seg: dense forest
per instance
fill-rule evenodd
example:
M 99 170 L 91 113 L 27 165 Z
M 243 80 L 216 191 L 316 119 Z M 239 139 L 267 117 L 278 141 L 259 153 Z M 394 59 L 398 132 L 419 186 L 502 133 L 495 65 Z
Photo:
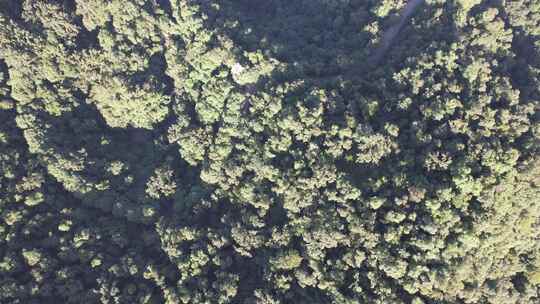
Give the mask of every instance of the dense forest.
M 0 0 L 0 303 L 11 304 L 124 304 L 230 303 L 237 304 L 540 304 L 540 0 Z

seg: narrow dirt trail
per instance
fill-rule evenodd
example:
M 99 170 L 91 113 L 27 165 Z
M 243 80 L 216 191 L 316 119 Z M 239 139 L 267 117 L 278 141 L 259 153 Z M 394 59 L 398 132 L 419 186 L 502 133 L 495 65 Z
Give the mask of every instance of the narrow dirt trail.
M 397 36 L 402 29 L 407 23 L 413 14 L 426 0 L 410 0 L 402 10 L 399 22 L 395 25 L 386 30 L 382 36 L 380 45 L 374 52 L 369 61 L 375 66 L 382 60 L 384 56 L 394 42 Z

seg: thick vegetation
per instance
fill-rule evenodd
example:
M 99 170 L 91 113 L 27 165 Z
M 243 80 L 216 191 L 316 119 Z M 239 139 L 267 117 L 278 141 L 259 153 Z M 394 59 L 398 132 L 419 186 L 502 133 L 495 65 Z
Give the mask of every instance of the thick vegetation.
M 0 303 L 115 303 L 362 304 L 524 304 L 540 303 L 540 3 L 535 0 L 426 0 L 402 20 L 405 0 L 38 0 L 0 0 Z M 384 34 L 397 29 L 397 36 Z

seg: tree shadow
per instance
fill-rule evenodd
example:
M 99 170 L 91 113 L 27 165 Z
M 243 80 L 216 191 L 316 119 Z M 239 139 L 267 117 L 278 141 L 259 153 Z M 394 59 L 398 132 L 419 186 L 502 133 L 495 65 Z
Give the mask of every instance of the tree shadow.
M 276 0 L 264 1 L 258 0 L 252 1 L 244 0 L 222 1 L 211 3 L 201 1 L 200 8 L 208 17 L 206 26 L 231 38 L 239 46 L 248 51 L 260 51 L 268 57 L 274 58 L 288 65 L 288 75 L 300 74 L 305 77 L 326 78 L 343 74 L 351 63 L 363 60 L 366 55 L 365 51 L 369 36 L 361 31 L 367 22 L 369 15 L 367 2 L 332 2 L 320 0 L 304 0 L 296 1 Z
M 116 278 L 108 277 L 107 267 L 118 265 L 124 257 L 132 256 L 136 251 L 135 262 L 141 268 L 150 263 L 163 267 L 169 267 L 168 258 L 156 242 L 159 238 L 151 225 L 140 225 L 124 217 L 120 218 L 111 214 L 109 210 L 97 208 L 97 201 L 91 199 L 91 195 L 77 196 L 72 192 L 66 191 L 64 185 L 46 173 L 42 182 L 33 191 L 43 194 L 41 203 L 32 206 L 24 205 L 17 200 L 0 200 L 3 215 L 9 210 L 24 210 L 23 219 L 11 226 L 1 225 L 2 230 L 9 229 L 11 237 L 10 242 L 4 242 L 0 251 L 0 258 L 8 260 L 20 252 L 20 248 L 31 248 L 39 250 L 44 264 L 40 264 L 40 273 L 51 278 L 34 293 L 23 292 L 22 286 L 33 284 L 37 281 L 28 274 L 34 269 L 30 266 L 22 264 L 3 273 L 2 283 L 11 282 L 20 284 L 21 290 L 16 299 L 28 303 L 57 303 L 60 298 L 63 303 L 95 303 L 100 298 L 92 291 L 104 286 L 100 279 L 107 277 L 121 288 L 134 283 L 145 288 L 157 304 L 164 301 L 158 285 L 144 278 L 141 273 L 131 276 L 125 281 L 120 275 Z M 17 154 L 17 163 L 13 183 L 23 181 L 30 176 L 40 176 L 48 170 L 35 161 L 35 155 L 30 154 L 22 131 L 16 125 L 14 111 L 0 111 L 0 118 L 3 122 L 0 131 L 10 134 L 9 144 L 14 150 L 0 152 Z M 6 197 L 28 195 L 28 190 L 22 193 L 14 187 L 6 188 L 0 176 L 1 195 L 9 193 Z M 90 264 L 89 248 L 97 251 L 101 267 L 97 268 Z M 54 274 L 60 267 L 73 275 L 70 280 L 54 278 Z M 74 245 L 79 234 L 83 232 L 92 235 L 83 246 Z M 88 144 L 88 138 L 80 139 L 72 136 L 66 144 L 74 143 L 73 147 Z M 55 143 L 51 142 L 43 148 L 56 148 L 55 153 L 68 153 Z M 46 117 L 48 122 L 52 122 L 56 129 L 62 121 L 66 127 L 70 127 L 66 120 L 53 121 L 52 117 Z M 0 296 L 1 301 L 13 300 L 9 292 Z M 98 196 L 97 200 L 110 193 L 104 192 Z M 59 226 L 65 224 L 68 229 L 60 230 Z M 134 141 L 140 141 L 136 133 Z M 90 119 L 87 115 L 83 115 L 84 119 Z M 100 134 L 99 130 L 95 130 L 94 134 Z M 74 113 L 75 117 L 83 113 Z M 119 136 L 128 134 L 115 134 Z
M 345 110 L 350 111 L 362 121 L 369 119 L 364 113 L 365 103 L 371 99 L 383 100 L 388 97 L 386 85 L 393 73 L 387 70 L 398 70 L 402 62 L 414 52 L 418 52 L 417 42 L 428 46 L 432 37 L 415 37 L 409 41 L 407 35 L 415 36 L 420 31 L 410 26 L 410 19 L 401 30 L 392 48 L 388 49 L 384 58 L 375 67 L 372 61 L 373 55 L 381 46 L 373 44 L 373 35 L 364 29 L 370 22 L 377 20 L 383 28 L 391 28 L 393 20 L 392 13 L 384 18 L 375 17 L 370 10 L 375 5 L 370 1 L 347 1 L 301 0 L 297 1 L 275 0 L 239 0 L 210 2 L 199 0 L 195 0 L 201 11 L 206 28 L 232 40 L 238 53 L 245 51 L 262 53 L 268 58 L 275 58 L 283 65 L 269 75 L 261 77 L 255 86 L 260 90 L 269 91 L 284 83 L 298 81 L 299 85 L 285 96 L 285 106 L 295 104 L 298 98 L 309 99 L 309 91 L 314 88 L 324 89 L 338 97 L 332 103 L 335 108 L 328 118 L 338 123 L 344 120 L 343 114 Z M 436 27 L 420 29 L 429 35 L 434 34 L 439 35 L 441 29 Z
M 172 10 L 171 2 L 168 0 L 156 0 L 156 1 L 160 8 L 161 7 L 168 16 L 172 18 L 173 17 Z
M 193 177 L 198 176 L 198 172 L 193 172 L 197 168 L 191 168 L 181 159 L 174 146 L 166 143 L 159 128 L 152 130 L 133 128 L 113 128 L 107 125 L 103 118 L 94 106 L 82 103 L 76 109 L 61 116 L 53 116 L 41 111 L 37 115 L 38 124 L 29 134 L 41 133 L 38 137 L 39 157 L 48 168 L 49 173 L 69 191 L 86 205 L 101 209 L 134 222 L 151 223 L 160 213 L 160 209 L 172 209 L 172 202 L 150 198 L 146 193 L 146 184 L 156 168 L 166 163 L 175 167 L 178 179 L 190 181 L 181 186 L 189 189 L 194 182 Z M 143 215 L 144 207 L 152 206 L 158 213 L 145 219 Z M 30 134 L 31 141 L 36 139 Z M 78 189 L 70 185 L 79 185 Z
M 206 28 L 231 39 L 240 50 L 259 51 L 268 57 L 277 59 L 286 66 L 261 79 L 256 85 L 257 89 L 266 90 L 292 80 L 302 80 L 303 84 L 288 92 L 284 100 L 284 105 L 294 107 L 298 101 L 307 103 L 310 88 L 322 88 L 336 93 L 334 113 L 329 113 L 325 120 L 337 124 L 345 122 L 344 112 L 352 113 L 359 122 L 369 124 L 375 132 L 383 132 L 387 122 L 397 122 L 404 135 L 397 138 L 402 147 L 413 151 L 423 146 L 415 140 L 410 123 L 421 115 L 415 107 L 405 110 L 396 109 L 395 102 L 399 98 L 399 91 L 405 88 L 398 88 L 392 76 L 405 66 L 410 59 L 427 53 L 425 49 L 433 46 L 433 42 L 455 42 L 453 23 L 445 20 L 451 16 L 443 16 L 441 21 L 432 21 L 438 9 L 447 8 L 451 12 L 450 4 L 424 4 L 404 23 L 391 47 L 386 50 L 384 57 L 376 67 L 369 61 L 378 46 L 370 43 L 371 34 L 363 30 L 370 20 L 378 19 L 369 11 L 373 3 L 369 1 L 346 1 L 302 0 L 296 1 L 274 0 L 239 0 L 210 2 L 194 0 L 200 5 L 201 13 L 209 17 L 204 19 Z M 381 171 L 365 170 L 375 177 L 383 175 L 391 176 L 395 170 L 391 170 L 397 159 L 384 160 L 382 166 L 390 169 Z M 362 167 L 338 160 L 340 168 L 352 174 Z M 389 19 L 379 19 L 383 31 L 397 21 Z M 378 102 L 377 109 L 371 113 L 366 109 L 373 100 Z M 413 166 L 401 169 L 414 172 L 420 169 Z

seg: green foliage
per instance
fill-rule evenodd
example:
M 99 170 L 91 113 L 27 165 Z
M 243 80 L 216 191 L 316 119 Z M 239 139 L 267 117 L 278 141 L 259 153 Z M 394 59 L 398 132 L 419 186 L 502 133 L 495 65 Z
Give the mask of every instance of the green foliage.
M 303 258 L 299 255 L 299 253 L 291 250 L 291 251 L 284 252 L 279 254 L 275 257 L 271 259 L 270 263 L 275 267 L 280 270 L 291 270 L 299 267 L 301 263 Z
M 0 1 L 0 261 L 0 303 L 325 303 L 426 304 L 431 303 L 530 304 L 540 301 L 540 127 L 538 114 L 540 94 L 540 7 L 535 0 L 505 1 L 371 1 L 285 0 L 263 1 L 140 0 Z
M 168 113 L 167 105 L 169 102 L 169 97 L 160 94 L 156 92 L 149 92 L 143 89 L 137 88 L 129 88 L 129 86 L 117 79 L 112 79 L 108 82 L 101 85 L 92 86 L 89 97 L 92 102 L 95 102 L 96 106 L 109 126 L 123 128 L 130 127 L 150 129 L 156 124 L 162 121 Z

